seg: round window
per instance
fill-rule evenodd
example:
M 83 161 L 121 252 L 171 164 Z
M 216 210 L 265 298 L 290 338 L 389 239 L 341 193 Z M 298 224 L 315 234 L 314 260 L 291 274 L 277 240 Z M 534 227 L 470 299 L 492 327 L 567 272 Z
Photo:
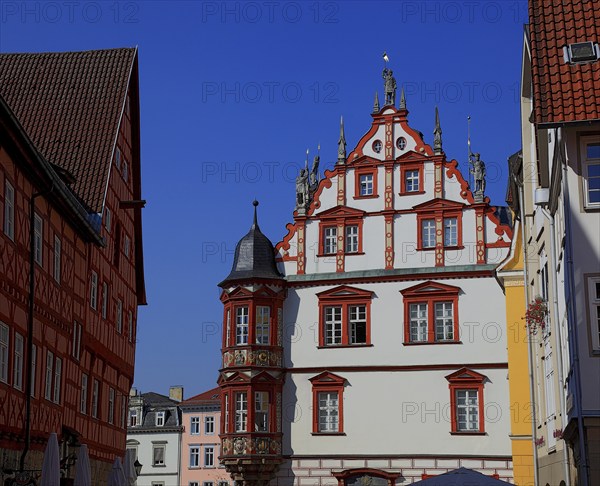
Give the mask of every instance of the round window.
M 382 143 L 380 140 L 376 140 L 375 142 L 374 140 L 372 147 L 374 152 L 375 151 L 376 153 L 380 153 L 382 149 L 383 144 Z
M 398 149 L 403 150 L 406 148 L 406 143 L 407 145 L 406 139 L 403 137 L 399 137 L 396 142 L 396 145 Z

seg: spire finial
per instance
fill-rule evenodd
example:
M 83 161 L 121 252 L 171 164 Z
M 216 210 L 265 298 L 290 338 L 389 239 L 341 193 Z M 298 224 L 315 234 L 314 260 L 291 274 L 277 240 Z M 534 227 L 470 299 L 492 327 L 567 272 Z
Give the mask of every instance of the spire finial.
M 434 133 L 434 154 L 439 155 L 443 153 L 442 144 L 442 131 L 440 123 L 438 107 L 436 105 L 435 110 L 435 124 Z
M 401 96 L 399 109 L 406 110 L 406 100 L 404 86 L 402 86 L 401 91 Z
M 373 110 L 373 113 L 378 113 L 380 110 L 380 106 L 378 97 L 378 93 L 376 90 L 375 94 Z
M 259 204 L 259 203 L 255 198 L 252 203 L 254 207 L 254 212 L 253 223 L 252 228 L 258 228 L 257 215 L 257 207 Z
M 338 164 L 344 164 L 346 160 L 346 144 L 344 127 L 343 116 L 341 116 L 340 121 L 340 137 L 338 141 Z
M 306 151 L 305 168 L 307 171 L 308 173 L 308 160 L 309 154 L 309 150 L 307 147 Z

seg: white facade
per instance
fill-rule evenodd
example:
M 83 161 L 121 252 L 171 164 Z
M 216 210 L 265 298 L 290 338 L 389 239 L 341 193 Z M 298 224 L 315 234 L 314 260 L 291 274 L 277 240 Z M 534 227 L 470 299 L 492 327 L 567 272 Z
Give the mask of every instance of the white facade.
M 180 478 L 181 446 L 182 427 L 179 410 L 177 404 L 178 400 L 173 400 L 166 396 L 153 393 L 138 394 L 132 389 L 129 410 L 129 421 L 127 431 L 127 449 L 133 450 L 136 458 L 142 466 L 141 473 L 136 481 L 136 486 L 177 486 L 181 485 Z
M 504 293 L 493 275 L 493 269 L 507 256 L 512 234 L 510 228 L 501 225 L 487 203 L 476 204 L 464 178 L 456 169 L 456 163 L 433 151 L 407 123 L 405 110 L 387 107 L 373 117 L 373 126 L 347 158 L 325 174 L 304 219 L 296 213 L 294 227 L 279 246 L 280 268 L 289 283 L 283 311 L 285 380 L 283 391 L 283 455 L 289 458 L 278 474 L 277 484 L 338 484 L 335 473 L 366 467 L 397 474 L 396 485 L 420 480 L 424 474 L 438 474 L 462 465 L 511 480 L 510 407 L 508 396 Z M 459 335 L 447 340 L 429 335 L 430 343 L 411 343 L 407 328 L 410 302 L 419 302 L 420 297 L 405 300 L 402 292 L 433 284 L 458 288 L 452 311 Z M 320 303 L 320 294 L 340 289 L 340 296 L 355 289 L 371 296 L 368 300 L 368 337 L 364 343 L 327 345 L 325 308 L 338 306 L 335 299 Z M 448 375 L 464 369 L 483 375 L 483 421 L 472 434 L 457 430 L 452 418 L 453 398 Z M 344 409 L 338 405 L 340 433 L 320 433 L 314 395 L 320 390 L 310 380 L 327 371 L 345 380 L 340 396 Z M 437 249 L 424 249 L 420 234 L 425 220 L 434 220 Z M 347 247 L 325 254 L 324 227 L 336 227 L 339 245 Z M 370 197 L 360 198 L 360 175 L 371 172 L 377 184 Z M 359 251 L 348 251 L 346 226 L 361 225 Z M 420 178 L 418 190 L 410 192 L 405 187 L 406 170 L 416 170 Z M 446 220 L 454 219 L 458 234 L 446 235 Z M 344 310 L 342 327 L 352 325 Z M 373 151 L 378 139 L 384 145 L 380 152 Z M 429 315 L 429 334 L 437 332 Z M 450 297 L 434 297 L 429 306 Z M 338 305 L 346 310 L 346 305 L 343 296 Z M 397 141 L 402 137 L 405 141 L 403 150 Z

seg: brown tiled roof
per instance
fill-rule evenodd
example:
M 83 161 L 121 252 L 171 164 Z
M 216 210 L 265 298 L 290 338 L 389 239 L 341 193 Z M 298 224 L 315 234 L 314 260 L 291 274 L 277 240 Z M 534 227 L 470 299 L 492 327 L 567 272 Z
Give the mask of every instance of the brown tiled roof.
M 15 114 L 37 148 L 46 159 L 71 173 L 76 180 L 72 187 L 74 191 L 92 212 L 101 213 L 110 164 L 131 71 L 136 53 L 134 48 L 77 52 L 22 54 L 0 54 L 0 92 Z
M 180 405 L 191 405 L 199 403 L 213 402 L 219 405 L 221 396 L 221 391 L 219 387 L 215 388 L 207 391 L 189 398 L 181 402 L 180 401 Z
M 529 0 L 530 39 L 532 62 L 532 77 L 534 93 L 535 119 L 536 124 L 551 124 L 586 121 L 600 119 L 600 61 L 586 64 L 567 64 L 563 59 L 563 47 L 574 42 L 600 42 L 600 2 L 596 0 Z

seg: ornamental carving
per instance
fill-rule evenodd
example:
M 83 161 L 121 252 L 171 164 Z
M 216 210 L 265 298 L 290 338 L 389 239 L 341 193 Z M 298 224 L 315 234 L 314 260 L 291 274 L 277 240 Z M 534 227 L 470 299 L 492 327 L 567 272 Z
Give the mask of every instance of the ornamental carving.
M 232 449 L 232 443 L 231 439 L 227 438 L 223 440 L 222 445 L 222 452 L 224 455 L 228 455 L 231 453 Z
M 260 438 L 255 440 L 255 448 L 257 453 L 262 454 L 267 454 L 269 451 L 269 439 L 267 438 Z
M 247 446 L 247 439 L 244 437 L 235 437 L 233 441 L 233 449 L 235 454 L 243 454 L 246 452 Z
M 235 351 L 235 364 L 238 365 L 244 365 L 246 362 L 246 351 L 244 350 L 238 350 L 240 351 Z

